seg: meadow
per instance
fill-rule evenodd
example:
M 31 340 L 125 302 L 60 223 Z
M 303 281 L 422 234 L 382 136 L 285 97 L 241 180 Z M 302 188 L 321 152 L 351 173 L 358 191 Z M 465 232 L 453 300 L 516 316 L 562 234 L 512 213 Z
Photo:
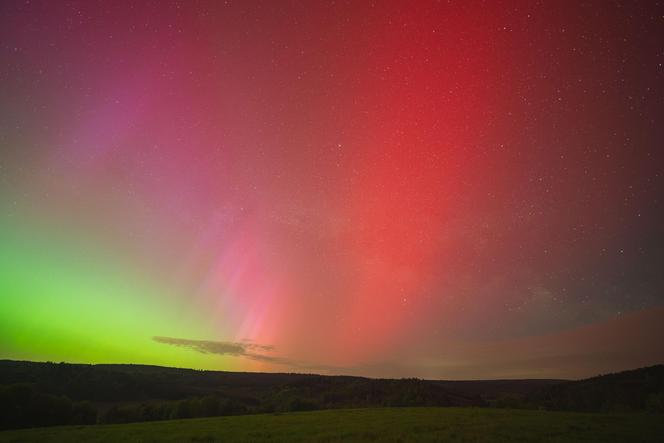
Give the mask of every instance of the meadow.
M 372 408 L 368 409 L 351 409 L 236 416 L 111 425 L 69 426 L 16 430 L 0 432 L 0 442 L 211 442 L 215 441 L 266 442 L 335 442 L 339 441 L 426 442 L 664 442 L 664 417 L 660 414 L 632 413 L 627 414 L 609 413 L 583 413 L 481 408 Z

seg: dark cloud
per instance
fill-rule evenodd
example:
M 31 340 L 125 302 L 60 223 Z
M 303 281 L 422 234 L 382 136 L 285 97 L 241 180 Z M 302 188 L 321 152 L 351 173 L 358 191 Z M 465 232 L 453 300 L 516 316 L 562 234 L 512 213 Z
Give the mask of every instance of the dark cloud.
M 198 340 L 158 336 L 151 337 L 156 342 L 176 346 L 189 348 L 198 352 L 208 354 L 216 354 L 223 355 L 240 356 L 258 360 L 262 360 L 272 362 L 278 362 L 279 358 L 265 354 L 264 353 L 273 351 L 275 347 L 268 345 L 255 344 L 248 340 L 244 340 L 240 342 L 226 342 L 220 341 Z
M 210 353 L 224 355 L 229 355 L 238 356 L 245 355 L 252 344 L 242 342 L 238 343 L 232 342 L 224 342 L 201 340 L 194 340 L 178 338 L 158 336 L 154 336 L 153 340 L 159 343 L 189 348 L 197 351 L 201 353 Z
M 164 344 L 187 348 L 206 354 L 211 354 L 226 355 L 247 358 L 252 360 L 261 361 L 303 370 L 311 370 L 326 371 L 337 370 L 340 368 L 334 367 L 307 363 L 290 359 L 282 356 L 274 355 L 274 346 L 268 345 L 256 344 L 249 340 L 243 340 L 239 342 L 230 342 L 186 339 L 160 336 L 155 336 L 151 338 L 156 342 Z

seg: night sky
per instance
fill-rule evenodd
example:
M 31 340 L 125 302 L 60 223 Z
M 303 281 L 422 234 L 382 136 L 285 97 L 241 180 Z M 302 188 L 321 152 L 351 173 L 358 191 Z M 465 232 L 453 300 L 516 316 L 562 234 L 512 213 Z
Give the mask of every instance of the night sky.
M 664 362 L 664 3 L 651 1 L 237 1 L 5 1 L 0 2 L 0 358 L 98 363 L 139 363 L 222 370 L 311 372 L 394 377 L 450 378 L 581 377 Z

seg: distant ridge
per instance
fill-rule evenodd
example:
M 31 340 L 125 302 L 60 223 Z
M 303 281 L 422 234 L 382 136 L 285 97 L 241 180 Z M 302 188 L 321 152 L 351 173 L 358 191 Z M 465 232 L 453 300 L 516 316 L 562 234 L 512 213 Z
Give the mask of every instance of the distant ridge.
M 532 405 L 554 410 L 567 410 L 587 412 L 593 412 L 649 410 L 655 412 L 664 412 L 664 364 L 592 377 L 587 379 L 558 384 L 534 393 L 528 399 Z
M 78 364 L 0 360 L 0 429 L 67 424 L 120 423 L 151 420 L 323 409 L 410 406 L 454 406 L 528 408 L 577 411 L 664 411 L 664 364 L 595 377 L 578 381 L 552 380 L 498 380 L 456 381 L 408 379 L 375 379 L 351 376 L 327 376 L 312 374 L 262 373 L 212 371 L 129 364 Z

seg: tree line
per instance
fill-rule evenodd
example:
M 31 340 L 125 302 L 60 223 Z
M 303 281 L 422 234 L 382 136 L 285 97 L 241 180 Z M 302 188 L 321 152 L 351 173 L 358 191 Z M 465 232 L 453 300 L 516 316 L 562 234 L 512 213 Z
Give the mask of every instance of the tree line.
M 664 369 L 662 365 L 572 382 L 550 383 L 533 391 L 524 391 L 524 386 L 532 385 L 534 381 L 509 382 L 497 381 L 464 382 L 460 383 L 421 380 L 416 378 L 398 379 L 372 379 L 360 377 L 326 376 L 307 374 L 273 374 L 221 372 L 127 365 L 85 365 L 0 361 L 0 429 L 73 424 L 120 423 L 260 413 L 271 413 L 340 408 L 419 406 L 482 406 L 580 411 L 641 411 L 664 412 Z M 483 389 L 491 395 L 477 395 Z

